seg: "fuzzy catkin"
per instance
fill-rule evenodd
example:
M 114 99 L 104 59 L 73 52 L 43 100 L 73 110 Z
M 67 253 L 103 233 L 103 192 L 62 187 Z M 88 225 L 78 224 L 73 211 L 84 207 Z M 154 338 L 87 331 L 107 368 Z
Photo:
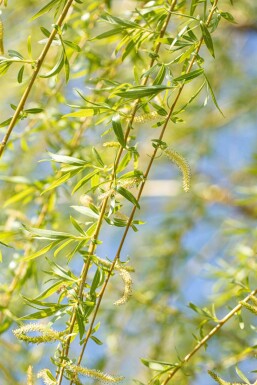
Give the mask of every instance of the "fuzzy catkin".
M 58 341 L 56 340 L 61 340 L 64 334 L 64 332 L 60 332 L 56 331 L 45 325 L 33 323 L 30 323 L 14 330 L 13 331 L 13 335 L 14 333 L 15 337 L 26 342 L 31 343 L 35 343 L 39 344 L 40 343 Z M 41 333 L 41 335 L 33 337 L 28 336 L 27 334 L 31 332 L 37 332 Z
M 186 193 L 190 190 L 191 174 L 190 166 L 189 165 L 185 158 L 177 152 L 171 149 L 166 148 L 163 151 L 168 158 L 174 163 L 178 166 L 181 171 L 183 179 L 183 188 Z
M 144 122 L 149 121 L 157 119 L 159 115 L 158 114 L 156 111 L 153 111 L 148 113 L 140 115 L 134 117 L 134 122 L 137 123 L 146 123 Z
M 239 303 L 254 314 L 257 315 L 257 306 L 255 306 L 243 301 L 242 301 Z
M 41 370 L 37 375 L 37 378 L 41 378 L 43 381 L 45 385 L 56 385 L 56 380 L 51 379 L 54 378 L 52 374 L 49 369 L 45 369 Z
M 98 370 L 88 368 L 76 365 L 69 365 L 65 368 L 69 371 L 70 371 L 76 375 L 82 375 L 84 376 L 93 378 L 101 381 L 115 383 L 122 381 L 124 377 L 118 376 L 113 376 L 109 374 L 104 373 Z
M 223 385 L 246 385 L 248 384 L 236 383 L 232 382 L 228 382 L 222 379 L 215 373 L 209 370 L 208 372 L 210 375 L 218 384 Z
M 124 289 L 122 297 L 118 300 L 113 303 L 118 306 L 124 304 L 128 301 L 132 294 L 132 286 L 133 282 L 130 274 L 129 271 L 133 272 L 134 268 L 131 266 L 122 265 L 118 260 L 115 264 L 114 269 L 118 272 L 124 283 Z M 97 258 L 98 260 L 102 265 L 108 267 L 106 268 L 111 268 L 112 264 L 113 263 L 98 257 Z
M 119 147 L 120 147 L 120 146 L 119 142 L 109 141 L 111 142 L 107 142 L 103 143 L 103 146 L 106 147 L 117 147 L 115 148 Z
M 133 284 L 131 276 L 127 270 L 117 261 L 115 265 L 115 267 L 118 272 L 124 283 L 124 289 L 122 297 L 118 300 L 114 302 L 114 306 L 115 305 L 119 306 L 124 304 L 128 301 L 132 294 L 132 284 Z
M 30 365 L 27 370 L 27 385 L 34 385 L 33 376 L 33 369 L 31 365 Z

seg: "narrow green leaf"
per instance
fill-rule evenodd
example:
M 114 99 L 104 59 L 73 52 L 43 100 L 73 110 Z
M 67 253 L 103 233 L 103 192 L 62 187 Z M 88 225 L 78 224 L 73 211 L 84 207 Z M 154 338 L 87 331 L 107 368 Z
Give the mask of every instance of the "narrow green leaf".
M 115 134 L 117 138 L 117 139 L 123 148 L 127 145 L 126 144 L 122 128 L 120 121 L 120 116 L 121 115 L 117 114 L 112 118 L 112 126 Z
M 140 209 L 140 206 L 136 198 L 131 192 L 126 189 L 122 187 L 118 187 L 117 189 L 116 187 L 116 191 L 125 198 L 129 201 L 139 209 Z
M 228 12 L 220 12 L 221 17 L 230 22 L 234 24 L 238 24 L 237 23 L 234 18 L 233 15 Z
M 85 236 L 85 233 L 81 226 L 79 224 L 77 220 L 71 216 L 70 215 L 70 220 L 75 229 L 82 235 Z
M 29 226 L 23 225 L 23 226 L 33 237 L 42 239 L 57 240 L 63 240 L 67 238 L 73 238 L 73 236 L 71 234 L 63 232 L 59 232 L 51 230 L 47 230 L 43 229 L 35 228 Z
M 73 194 L 83 186 L 95 175 L 99 173 L 99 170 L 94 170 L 94 171 L 86 175 L 86 176 L 79 180 L 79 181 L 75 186 L 72 191 L 72 195 Z
M 40 256 L 45 254 L 55 247 L 58 243 L 59 241 L 55 242 L 53 242 L 46 246 L 36 252 L 29 255 L 23 258 L 23 261 L 29 261 L 38 258 Z
M 63 280 L 59 281 L 54 283 L 45 290 L 37 297 L 36 296 L 35 300 L 42 300 L 49 297 L 54 294 L 64 285 Z
M 163 91 L 167 89 L 171 89 L 173 87 L 170 87 L 162 85 L 155 85 L 151 86 L 147 86 L 149 87 L 144 86 L 140 86 L 131 88 L 125 91 L 120 91 L 115 94 L 119 96 L 121 96 L 120 97 L 132 99 L 137 99 L 150 96 L 154 96 Z
M 13 118 L 8 118 L 8 119 L 0 123 L 0 128 L 8 126 L 12 119 Z
M 104 343 L 101 341 L 96 337 L 91 335 L 90 337 L 97 345 L 101 345 Z
M 141 358 L 141 362 L 146 366 L 151 369 L 157 371 L 164 371 L 168 369 L 166 368 L 171 368 L 175 366 L 174 364 L 168 362 L 162 361 L 153 360 L 145 359 Z
M 73 239 L 69 239 L 67 240 L 56 249 L 54 253 L 54 257 L 56 258 L 59 253 L 67 246 L 71 243 L 75 241 Z
M 212 99 L 214 104 L 219 111 L 224 118 L 224 115 L 222 111 L 219 106 L 214 93 L 210 83 L 207 77 L 205 76 L 207 75 L 204 75 L 207 83 L 209 92 L 210 92 L 211 96 Z
M 48 153 L 52 160 L 53 160 L 58 163 L 63 163 L 73 165 L 84 165 L 88 163 L 84 160 L 77 158 L 63 155 L 55 154 L 48 152 Z
M 23 60 L 24 58 L 22 54 L 15 50 L 8 50 L 8 52 L 9 56 L 13 58 L 13 57 L 16 58 Z
M 92 152 L 96 159 L 98 163 L 101 167 L 104 167 L 105 165 L 100 155 L 94 146 L 93 148 L 92 146 Z
M 250 382 L 241 370 L 236 366 L 235 368 L 236 370 L 237 375 L 239 376 L 241 380 L 243 380 L 245 384 L 251 385 Z
M 69 305 L 57 305 L 59 306 L 54 306 L 47 309 L 43 309 L 37 312 L 19 318 L 19 320 L 33 320 L 42 319 L 50 316 L 67 307 Z
M 18 81 L 18 83 L 22 83 L 24 70 L 24 67 L 25 69 L 24 64 L 20 69 L 18 73 L 17 79 Z
M 32 20 L 34 20 L 39 17 L 48 12 L 53 8 L 55 4 L 60 3 L 60 0 L 53 0 L 51 1 L 37 12 L 31 19 Z
M 3 207 L 7 207 L 8 205 L 16 203 L 21 201 L 27 197 L 33 195 L 35 191 L 35 187 L 28 187 L 18 193 L 12 196 L 4 203 Z
M 63 67 L 65 63 L 65 56 L 63 50 L 62 52 L 59 59 L 53 68 L 47 73 L 43 75 L 40 75 L 41 78 L 48 78 L 53 76 L 59 73 Z
M 92 218 L 97 219 L 99 218 L 99 215 L 94 212 L 91 208 L 82 206 L 71 206 L 73 209 L 81 213 L 82 214 Z
M 214 48 L 212 38 L 210 33 L 207 27 L 203 21 L 200 21 L 200 26 L 201 28 L 204 41 L 209 51 L 214 58 L 215 58 Z
M 51 190 L 56 188 L 67 181 L 71 176 L 71 173 L 69 172 L 63 175 L 59 178 L 51 183 L 49 187 L 48 187 L 40 194 L 42 195 L 47 192 Z
M 78 52 L 82 51 L 81 50 L 81 48 L 75 43 L 67 40 L 63 40 L 63 43 L 74 50 Z
M 98 39 L 98 40 L 106 38 L 120 33 L 123 31 L 123 28 L 114 28 L 116 29 L 112 29 L 101 34 L 94 37 L 92 40 L 94 39 Z
M 96 270 L 91 286 L 90 291 L 91 296 L 93 294 L 94 294 L 99 284 L 101 277 L 101 273 L 99 269 Z
M 185 81 L 190 81 L 195 78 L 203 74 L 204 72 L 203 68 L 200 68 L 200 69 L 193 71 L 190 72 L 186 74 L 184 74 L 178 77 L 173 79 L 174 82 Z
M 40 27 L 41 30 L 44 35 L 48 38 L 50 37 L 51 33 L 50 31 L 43 27 Z
M 166 66 L 162 64 L 160 67 L 159 71 L 153 83 L 153 85 L 158 85 L 162 84 L 163 81 L 166 73 Z
M 104 112 L 106 112 L 106 109 L 102 108 L 88 108 L 86 109 L 81 109 L 75 112 L 69 113 L 63 116 L 63 118 L 68 117 L 90 117 L 96 115 L 96 116 L 101 114 Z
M 29 57 L 32 58 L 32 52 L 31 39 L 31 35 L 29 35 L 27 41 L 27 48 Z
M 131 152 L 127 152 L 127 153 L 122 159 L 117 168 L 116 172 L 119 173 L 123 171 L 129 163 L 131 159 L 132 155 L 131 156 Z

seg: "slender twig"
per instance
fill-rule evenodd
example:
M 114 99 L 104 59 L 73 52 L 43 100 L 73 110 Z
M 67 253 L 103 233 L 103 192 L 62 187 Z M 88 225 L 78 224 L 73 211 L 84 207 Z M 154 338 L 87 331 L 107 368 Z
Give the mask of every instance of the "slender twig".
M 12 296 L 22 278 L 25 276 L 29 262 L 21 261 L 16 271 L 12 281 L 8 288 L 6 300 L 6 307 L 8 307 Z M 69 155 L 72 156 L 74 152 L 81 137 L 88 126 L 90 125 L 91 119 L 86 118 L 82 123 L 79 130 L 75 131 L 74 135 L 71 141 Z M 54 193 L 54 191 L 52 191 L 43 205 L 36 222 L 33 227 L 41 227 L 45 219 L 48 212 L 49 204 L 51 197 Z M 79 45 L 80 48 L 83 49 L 88 40 L 88 36 L 86 35 L 81 38 Z M 79 52 L 75 51 L 72 55 L 70 61 L 70 65 L 74 64 Z M 55 88 L 55 95 L 60 91 L 64 82 L 63 78 L 59 83 L 58 87 Z M 24 256 L 27 256 L 31 250 L 31 243 L 24 249 Z M 93 28 L 93 24 L 99 16 L 95 15 L 89 28 Z M 30 127 L 36 124 L 38 120 L 31 120 Z M 45 103 L 46 106 L 49 102 L 52 94 Z M 105 6 L 103 5 L 99 7 L 99 12 Z M 1 322 L 1 316 L 0 318 L 0 324 Z
M 251 297 L 256 295 L 257 291 L 257 289 L 256 289 L 250 293 L 247 297 L 232 309 L 214 328 L 199 342 L 189 354 L 187 354 L 177 367 L 175 369 L 171 370 L 167 377 L 162 383 L 162 385 L 166 385 L 181 368 L 184 364 L 185 364 L 205 345 L 208 340 L 212 337 L 221 329 L 223 325 L 229 321 L 234 315 L 240 311 L 244 303 L 248 302 L 251 298 Z
M 111 267 L 110 268 L 103 286 L 99 294 L 98 300 L 94 311 L 90 325 L 88 329 L 82 349 L 81 353 L 78 360 L 79 365 L 83 357 L 84 352 L 93 329 L 95 320 L 102 300 L 104 294 L 110 278 L 116 263 L 119 258 L 126 238 L 137 208 L 138 207 L 134 206 L 131 213 L 129 218 L 122 238 L 117 251 Z M 185 85 L 184 82 L 180 87 L 174 101 L 166 118 L 162 129 L 159 137 L 159 141 L 162 140 L 167 127 Z M 150 171 L 158 150 L 158 146 L 156 146 L 151 157 L 146 171 L 144 175 L 144 180 L 141 185 L 137 197 L 137 202 L 139 202 Z M 192 58 L 188 66 L 186 73 L 187 74 L 190 72 L 203 42 L 203 36 L 199 41 L 198 45 L 196 49 L 195 54 Z M 215 0 L 206 23 L 208 27 L 217 6 L 218 0 Z M 71 381 L 70 385 L 74 382 Z
M 91 258 L 94 253 L 96 246 L 96 241 L 98 237 L 101 228 L 105 213 L 109 198 L 110 197 L 106 197 L 102 203 L 96 230 L 91 243 L 88 250 L 88 259 L 84 264 L 82 268 L 78 299 L 81 300 L 83 296 L 83 291 L 91 261 Z M 125 137 L 125 142 L 127 142 L 136 113 L 140 103 L 140 100 L 137 100 L 133 108 L 127 127 L 124 137 Z M 120 160 L 124 149 L 120 145 L 114 164 L 113 172 L 111 177 L 110 186 L 111 187 L 115 179 L 115 175 L 117 166 Z M 169 12 L 166 19 L 160 32 L 160 37 L 163 37 L 165 33 L 171 17 L 171 13 Z M 155 48 L 155 54 L 150 62 L 149 69 L 152 68 L 155 62 L 161 46 L 159 41 Z M 72 334 L 76 319 L 76 314 L 74 309 L 70 321 L 69 333 Z M 58 380 L 57 385 L 61 385 L 64 372 L 64 367 L 61 367 L 60 371 L 58 374 Z M 63 356 L 67 356 L 69 352 L 71 337 L 66 340 L 66 345 Z M 170 11 L 174 9 L 178 0 L 173 0 L 170 7 Z M 142 82 L 142 86 L 146 85 L 149 79 L 149 76 L 146 76 Z
M 29 83 L 22 96 L 9 125 L 6 133 L 0 145 L 0 159 L 4 151 L 6 145 L 18 119 L 24 107 L 28 97 L 29 96 L 39 72 L 41 68 L 45 58 L 57 33 L 57 27 L 53 28 L 53 29 L 45 46 L 36 62 L 37 63 L 32 76 Z M 62 12 L 57 21 L 56 26 L 61 27 L 74 0 L 68 0 Z

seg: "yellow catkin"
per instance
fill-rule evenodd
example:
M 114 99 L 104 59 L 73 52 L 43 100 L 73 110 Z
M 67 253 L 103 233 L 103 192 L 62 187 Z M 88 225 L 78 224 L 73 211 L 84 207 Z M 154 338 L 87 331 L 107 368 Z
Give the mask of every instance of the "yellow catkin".
M 107 142 L 103 143 L 103 146 L 106 147 L 120 147 L 120 146 L 119 142 L 109 141 L 111 142 Z
M 124 284 L 124 289 L 122 297 L 118 300 L 114 302 L 114 306 L 115 305 L 119 306 L 125 304 L 130 298 L 132 294 L 132 286 L 133 282 L 131 276 L 129 272 L 134 272 L 134 268 L 132 266 L 128 266 L 121 264 L 118 260 L 115 264 L 114 268 L 119 274 Z M 108 268 L 111 268 L 112 264 L 112 262 L 105 260 L 101 258 L 97 257 L 99 263 Z
M 254 314 L 257 315 L 257 306 L 255 306 L 243 301 L 242 301 L 239 303 Z
M 26 342 L 31 343 L 38 343 L 36 344 L 50 342 L 61 340 L 65 332 L 59 332 L 52 329 L 46 325 L 38 324 L 34 323 L 31 323 L 16 329 L 12 331 L 14 332 L 12 333 L 16 336 L 15 337 Z M 41 335 L 33 337 L 28 336 L 27 334 L 32 332 L 39 332 Z
M 142 179 L 138 177 L 132 177 L 123 180 L 119 180 L 119 181 L 118 185 L 125 188 L 130 189 L 135 188 L 133 187 L 138 187 L 138 186 L 142 181 Z
M 223 385 L 246 385 L 248 384 L 236 383 L 232 382 L 228 382 L 222 379 L 215 373 L 209 370 L 208 372 L 210 375 L 218 384 Z
M 4 33 L 3 22 L 0 16 L 0 55 L 4 55 Z
M 67 365 L 66 369 L 76 375 L 82 375 L 84 376 L 93 378 L 101 381 L 115 383 L 122 381 L 124 377 L 118 376 L 113 376 L 109 374 L 104 373 L 98 370 L 86 368 L 81 366 L 75 365 Z
M 98 262 L 102 265 L 108 268 L 111 268 L 112 264 L 112 262 L 101 258 L 99 257 L 97 257 Z M 133 272 L 136 270 L 133 267 L 125 264 L 124 265 L 123 263 L 122 268 L 125 269 L 126 271 Z M 118 270 L 120 269 L 120 265 L 118 262 L 118 264 L 116 263 L 114 267 L 114 270 Z
M 45 385 L 56 385 L 57 383 L 49 369 L 43 369 L 38 373 L 37 378 L 41 378 L 43 381 Z
M 27 385 L 34 385 L 33 376 L 33 369 L 31 365 L 30 365 L 27 370 Z
M 191 174 L 190 166 L 189 165 L 185 158 L 177 152 L 173 150 L 166 148 L 168 149 L 163 150 L 166 156 L 174 163 L 178 166 L 182 173 L 183 179 L 183 188 L 185 192 L 188 192 L 190 190 Z
M 152 112 L 140 115 L 134 117 L 134 122 L 137 123 L 141 123 L 141 124 L 146 122 L 149 121 L 157 119 L 157 118 L 161 116 L 155 111 L 152 111 Z
M 115 265 L 115 267 L 118 272 L 124 283 L 124 289 L 122 297 L 118 300 L 114 302 L 114 306 L 115 305 L 119 306 L 125 304 L 130 298 L 132 294 L 132 284 L 133 284 L 131 276 L 127 270 L 117 261 Z

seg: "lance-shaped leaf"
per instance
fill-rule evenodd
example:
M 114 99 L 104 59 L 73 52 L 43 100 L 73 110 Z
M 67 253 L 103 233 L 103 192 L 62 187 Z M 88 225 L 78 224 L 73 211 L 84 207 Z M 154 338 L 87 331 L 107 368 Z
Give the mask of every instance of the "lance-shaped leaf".
M 200 26 L 201 28 L 204 41 L 209 51 L 214 58 L 215 58 L 214 48 L 212 38 L 210 33 L 207 27 L 202 20 L 201 22 L 200 20 Z
M 117 114 L 112 118 L 112 126 L 115 134 L 117 138 L 117 139 L 123 148 L 126 146 L 126 142 L 124 136 L 122 128 L 120 121 L 120 116 L 121 115 Z
M 172 87 L 161 85 L 154 85 L 152 86 L 147 86 L 149 87 L 143 86 L 133 87 L 124 91 L 120 91 L 115 94 L 119 96 L 121 96 L 120 97 L 132 99 L 137 99 L 145 97 L 149 97 L 154 96 L 163 91 L 167 89 L 171 89 Z
M 136 198 L 131 192 L 126 189 L 122 187 L 117 187 L 116 190 L 117 192 L 129 201 L 138 208 L 140 209 L 140 206 Z

